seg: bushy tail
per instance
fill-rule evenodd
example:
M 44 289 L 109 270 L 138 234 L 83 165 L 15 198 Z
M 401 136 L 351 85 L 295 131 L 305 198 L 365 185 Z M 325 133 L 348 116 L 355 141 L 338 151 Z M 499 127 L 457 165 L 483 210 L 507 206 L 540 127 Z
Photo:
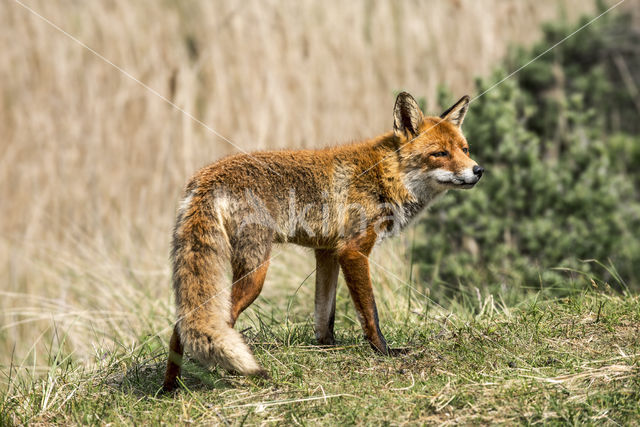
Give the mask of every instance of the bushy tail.
M 229 240 L 225 231 L 221 213 L 205 201 L 201 202 L 194 197 L 187 197 L 179 213 L 173 239 L 173 283 L 177 307 L 177 328 L 180 340 L 185 349 L 202 364 L 210 368 L 218 364 L 230 371 L 245 375 L 264 375 L 264 371 L 255 359 L 240 333 L 230 327 L 231 309 L 231 294 L 230 283 L 224 283 L 224 264 L 229 261 L 230 251 Z

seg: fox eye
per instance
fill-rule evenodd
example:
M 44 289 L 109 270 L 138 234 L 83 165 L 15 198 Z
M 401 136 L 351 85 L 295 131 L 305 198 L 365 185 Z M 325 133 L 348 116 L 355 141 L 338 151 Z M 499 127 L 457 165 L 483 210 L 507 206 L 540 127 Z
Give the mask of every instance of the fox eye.
M 469 151 L 467 147 L 465 147 L 461 150 L 466 154 L 468 154 Z
M 442 151 L 440 152 L 436 152 L 431 154 L 431 156 L 436 157 L 445 157 L 449 155 L 449 152 L 447 151 Z

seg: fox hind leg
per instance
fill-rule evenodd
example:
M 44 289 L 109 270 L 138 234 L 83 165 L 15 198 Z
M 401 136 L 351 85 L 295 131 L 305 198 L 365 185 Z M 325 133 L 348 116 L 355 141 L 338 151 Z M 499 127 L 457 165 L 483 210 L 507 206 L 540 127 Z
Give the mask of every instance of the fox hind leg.
M 177 329 L 175 325 L 170 341 L 169 348 L 169 353 L 163 386 L 163 390 L 167 392 L 175 390 L 178 386 L 177 379 L 180 375 L 183 353 L 183 349 Z
M 316 278 L 315 301 L 315 334 L 318 344 L 325 345 L 335 345 L 334 328 L 336 297 L 336 293 L 339 270 L 338 258 L 333 250 L 316 249 L 315 253 L 316 259 Z
M 269 265 L 272 242 L 272 234 L 258 229 L 246 230 L 232 240 L 232 252 L 231 259 L 233 278 L 231 293 L 231 307 L 230 326 L 233 327 L 239 315 L 260 295 Z

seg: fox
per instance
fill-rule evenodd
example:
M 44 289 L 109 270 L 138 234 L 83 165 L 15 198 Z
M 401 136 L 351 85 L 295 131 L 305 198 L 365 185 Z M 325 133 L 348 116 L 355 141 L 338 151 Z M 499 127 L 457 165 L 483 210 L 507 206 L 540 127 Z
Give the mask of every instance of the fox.
M 267 151 L 231 155 L 200 169 L 188 182 L 178 208 L 171 248 L 172 278 L 177 318 L 169 344 L 169 353 L 163 387 L 166 392 L 177 389 L 184 351 L 208 368 L 221 367 L 235 374 L 268 378 L 268 373 L 257 361 L 241 333 L 234 329 L 238 316 L 257 299 L 262 290 L 274 244 L 290 243 L 313 249 L 316 261 L 314 322 L 316 342 L 320 345 L 335 345 L 334 325 L 338 276 L 342 273 L 365 337 L 374 351 L 384 355 L 394 355 L 396 350 L 389 347 L 380 329 L 368 258 L 376 244 L 403 229 L 428 206 L 451 189 L 470 189 L 478 183 L 485 170 L 470 158 L 469 144 L 460 130 L 471 99 L 465 95 L 439 116 L 425 116 L 414 98 L 406 91 L 397 95 L 393 111 L 393 130 L 368 140 L 320 149 Z M 230 267 L 232 284 L 225 283 L 225 272 Z

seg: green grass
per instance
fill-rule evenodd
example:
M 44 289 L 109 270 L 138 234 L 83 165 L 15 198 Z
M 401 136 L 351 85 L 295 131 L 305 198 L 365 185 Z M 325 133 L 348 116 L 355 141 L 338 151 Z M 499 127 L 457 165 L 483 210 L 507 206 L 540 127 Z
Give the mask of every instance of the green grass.
M 141 337 L 142 347 L 105 352 L 92 368 L 59 351 L 51 353 L 48 372 L 26 374 L 4 367 L 0 424 L 45 423 L 103 424 L 108 423 L 205 423 L 252 424 L 278 422 L 306 424 L 402 423 L 639 423 L 640 411 L 640 299 L 636 296 L 616 296 L 590 291 L 567 298 L 542 302 L 532 299 L 512 310 L 486 309 L 479 314 L 453 313 L 433 309 L 426 312 L 400 310 L 397 315 L 386 313 L 382 327 L 391 345 L 411 348 L 406 355 L 391 358 L 374 355 L 362 338 L 359 328 L 348 315 L 338 316 L 336 328 L 339 346 L 331 348 L 314 346 L 311 318 L 307 315 L 285 321 L 286 311 L 245 315 L 241 324 L 258 357 L 271 374 L 271 380 L 257 380 L 230 375 L 220 370 L 210 373 L 188 359 L 183 370 L 183 388 L 170 395 L 159 393 L 166 359 L 165 337 Z M 340 313 L 347 302 L 342 296 L 338 301 Z

